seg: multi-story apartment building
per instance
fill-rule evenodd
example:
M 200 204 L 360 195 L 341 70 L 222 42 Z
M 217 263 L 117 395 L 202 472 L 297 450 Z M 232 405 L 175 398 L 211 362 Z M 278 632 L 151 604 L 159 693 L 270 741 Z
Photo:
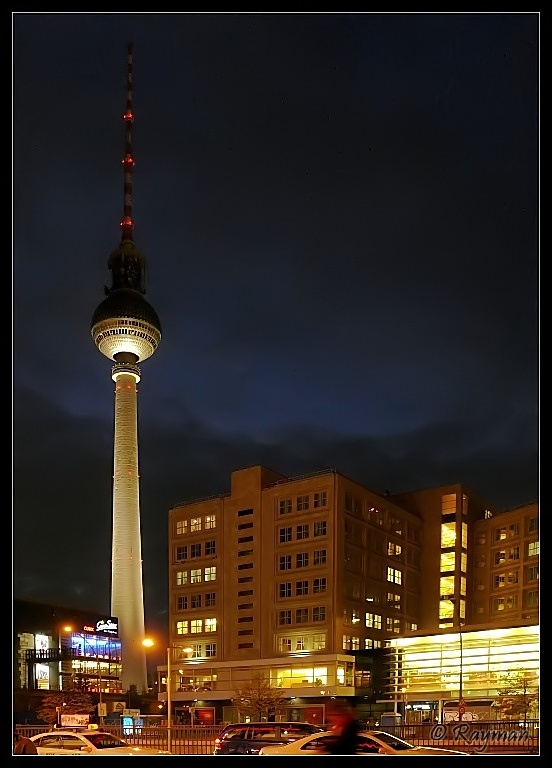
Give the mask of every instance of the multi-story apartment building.
M 480 620 L 474 588 L 477 560 L 474 547 L 483 530 L 492 531 L 491 522 L 502 514 L 461 484 L 392 496 L 381 496 L 331 469 L 289 479 L 260 465 L 232 472 L 230 493 L 179 504 L 169 512 L 169 560 L 170 698 L 176 706 L 214 707 L 231 702 L 237 689 L 259 671 L 287 695 L 308 704 L 324 702 L 325 697 L 358 695 L 366 684 L 366 672 L 359 667 L 358 652 L 385 647 L 390 638 L 418 631 L 431 632 L 468 623 L 473 613 Z
M 476 522 L 474 531 L 471 610 L 474 622 L 539 623 L 539 520 L 538 505 L 532 502 Z

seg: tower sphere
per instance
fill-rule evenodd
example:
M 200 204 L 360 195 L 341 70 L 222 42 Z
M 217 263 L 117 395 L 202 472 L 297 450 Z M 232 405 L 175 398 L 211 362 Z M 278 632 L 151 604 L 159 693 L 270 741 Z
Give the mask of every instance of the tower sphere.
M 99 304 L 92 317 L 91 330 L 94 342 L 101 353 L 112 360 L 117 360 L 120 353 L 130 353 L 138 363 L 148 358 L 157 350 L 161 337 L 160 322 L 156 312 L 139 291 L 126 288 L 111 291 L 104 301 Z

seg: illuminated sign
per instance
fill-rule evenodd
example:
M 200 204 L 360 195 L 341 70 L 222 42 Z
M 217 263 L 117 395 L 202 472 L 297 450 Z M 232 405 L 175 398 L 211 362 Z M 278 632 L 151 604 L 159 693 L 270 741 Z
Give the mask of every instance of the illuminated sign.
M 89 621 L 83 624 L 81 628 L 76 630 L 77 632 L 82 632 L 90 634 L 107 634 L 117 636 L 118 632 L 118 618 L 112 616 L 107 618 L 103 617 L 96 619 L 91 622 Z
M 37 684 L 37 688 L 40 690 L 49 690 L 50 686 L 49 675 L 49 667 L 45 665 L 37 664 L 35 666 L 35 672 Z
M 47 636 L 38 634 L 35 637 L 35 648 L 37 651 L 42 650 L 47 650 L 49 646 L 48 640 L 49 640 Z
M 111 617 L 107 619 L 101 619 L 96 622 L 95 632 L 99 633 L 106 634 L 117 636 L 118 632 L 118 621 L 116 617 Z
M 89 725 L 90 719 L 90 715 L 86 714 L 65 714 L 60 716 L 60 725 L 63 727 L 85 727 Z

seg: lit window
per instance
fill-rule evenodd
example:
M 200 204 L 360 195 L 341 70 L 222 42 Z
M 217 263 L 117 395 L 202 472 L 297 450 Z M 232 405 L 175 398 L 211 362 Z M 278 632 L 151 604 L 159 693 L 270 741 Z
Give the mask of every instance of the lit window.
M 188 634 L 189 630 L 189 621 L 187 620 L 176 621 L 176 629 L 177 635 L 179 635 Z
M 396 542 L 389 541 L 387 547 L 387 554 L 392 557 L 396 556 L 400 556 L 402 549 L 401 545 L 394 543 Z
M 207 581 L 212 581 L 216 580 L 216 566 L 209 566 L 211 567 L 206 567 L 204 570 L 204 580 Z
M 212 514 L 213 515 L 206 515 L 204 519 L 205 527 L 206 530 L 216 528 L 216 515 Z
M 392 582 L 396 584 L 402 584 L 402 573 L 400 570 L 394 569 L 390 567 L 387 567 L 387 581 Z
M 292 642 L 291 638 L 281 638 L 280 641 L 280 651 L 283 652 L 290 652 L 292 648 Z
M 192 532 L 196 532 L 201 531 L 202 527 L 202 523 L 201 518 L 192 518 L 190 522 L 190 527 Z
M 539 555 L 539 541 L 534 541 L 536 542 L 531 542 L 528 544 L 528 548 L 527 553 L 529 557 L 535 556 Z M 515 548 L 518 549 L 520 548 Z
M 382 616 L 377 614 L 369 613 L 365 613 L 365 621 L 366 627 L 381 630 L 382 626 Z
M 456 513 L 456 494 L 447 494 L 442 496 L 441 505 L 442 515 L 452 514 Z
M 188 572 L 186 571 L 178 571 L 176 574 L 176 582 L 177 586 L 179 586 L 184 585 L 188 583 Z

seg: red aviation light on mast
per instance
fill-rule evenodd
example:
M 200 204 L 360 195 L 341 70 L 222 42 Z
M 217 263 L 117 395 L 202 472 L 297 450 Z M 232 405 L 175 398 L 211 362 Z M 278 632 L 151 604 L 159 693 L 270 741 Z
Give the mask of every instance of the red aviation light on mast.
M 133 222 L 131 218 L 129 217 L 125 217 L 122 221 L 121 219 L 120 225 L 121 227 L 129 230 L 133 230 Z
M 126 154 L 123 160 L 121 161 L 124 166 L 127 167 L 133 168 L 135 164 L 135 162 L 131 154 Z
M 129 121 L 133 122 L 134 116 L 133 117 L 133 112 L 129 109 L 127 109 L 124 114 L 123 117 L 125 121 Z

